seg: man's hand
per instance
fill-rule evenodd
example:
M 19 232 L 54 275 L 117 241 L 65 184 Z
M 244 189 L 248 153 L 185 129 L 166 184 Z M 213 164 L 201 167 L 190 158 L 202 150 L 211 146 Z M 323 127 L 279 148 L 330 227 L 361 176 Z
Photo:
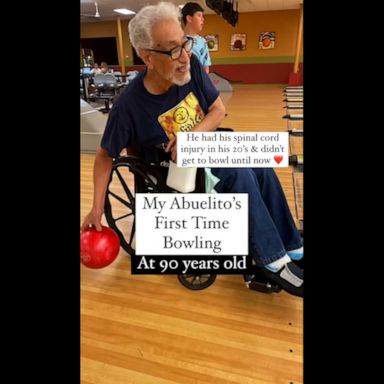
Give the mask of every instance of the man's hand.
M 108 152 L 102 148 L 98 148 L 96 155 L 94 166 L 94 196 L 93 200 L 92 209 L 88 215 L 85 218 L 81 227 L 81 231 L 85 230 L 90 226 L 94 226 L 98 232 L 102 230 L 101 219 L 103 214 L 104 208 L 105 197 L 110 175 L 112 168 L 113 158 L 109 156 Z
M 167 147 L 165 148 L 165 152 L 171 152 L 171 157 L 174 162 L 176 162 L 177 156 L 177 137 L 175 137 L 169 141 Z
M 81 227 L 81 232 L 85 231 L 88 227 L 93 226 L 95 227 L 97 231 L 101 231 L 102 229 L 101 221 L 102 213 L 100 214 L 96 213 L 92 210 L 85 218 Z

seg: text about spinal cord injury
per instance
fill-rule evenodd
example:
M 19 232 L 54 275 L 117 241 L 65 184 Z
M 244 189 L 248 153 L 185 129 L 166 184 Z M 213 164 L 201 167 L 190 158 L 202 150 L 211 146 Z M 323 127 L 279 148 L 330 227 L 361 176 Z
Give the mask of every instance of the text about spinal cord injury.
M 215 132 L 179 132 L 177 135 L 177 167 L 210 167 L 214 168 L 251 167 L 288 167 L 289 161 L 289 132 L 239 132 L 217 131 Z

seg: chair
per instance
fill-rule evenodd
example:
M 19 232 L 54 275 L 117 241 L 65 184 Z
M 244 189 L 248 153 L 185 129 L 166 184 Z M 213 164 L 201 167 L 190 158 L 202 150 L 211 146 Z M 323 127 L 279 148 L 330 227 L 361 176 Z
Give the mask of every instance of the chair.
M 100 111 L 104 113 L 109 112 L 110 108 L 110 102 L 114 102 L 113 101 L 118 93 L 120 87 L 119 86 L 117 78 L 112 74 L 109 73 L 105 74 L 96 74 L 93 78 L 93 85 L 95 88 L 97 94 L 92 97 L 95 99 L 100 99 L 104 100 L 105 104 L 105 108 Z

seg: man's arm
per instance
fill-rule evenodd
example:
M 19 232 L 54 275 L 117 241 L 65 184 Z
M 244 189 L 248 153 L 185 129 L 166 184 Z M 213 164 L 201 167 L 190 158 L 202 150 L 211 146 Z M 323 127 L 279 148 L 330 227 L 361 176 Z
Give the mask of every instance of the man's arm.
M 110 175 L 112 168 L 112 164 L 113 160 L 108 154 L 106 150 L 99 148 L 97 151 L 94 166 L 94 172 L 93 177 L 94 187 L 93 206 L 90 212 L 85 218 L 82 225 L 81 230 L 83 231 L 91 225 L 95 226 L 98 231 L 101 231 L 101 219 L 104 212 L 104 204 L 106 191 L 108 184 Z
M 219 95 L 216 100 L 210 106 L 207 114 L 201 122 L 194 127 L 191 131 L 214 131 L 220 125 L 223 120 L 225 116 L 225 107 Z M 176 161 L 177 151 L 176 142 L 176 138 L 173 138 L 168 144 L 165 150 L 167 152 L 171 151 L 172 153 L 171 157 L 173 161 Z
M 209 66 L 204 66 L 204 69 L 207 74 L 209 74 Z
M 225 117 L 225 107 L 219 95 L 216 100 L 210 106 L 207 114 L 202 121 L 193 128 L 192 131 L 214 131 L 221 123 Z

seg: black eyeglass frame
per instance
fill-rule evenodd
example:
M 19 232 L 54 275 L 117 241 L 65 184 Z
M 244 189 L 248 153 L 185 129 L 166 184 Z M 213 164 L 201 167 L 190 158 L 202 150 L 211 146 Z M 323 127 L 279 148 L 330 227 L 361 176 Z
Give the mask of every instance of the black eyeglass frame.
M 194 42 L 194 41 L 193 37 L 187 36 L 186 35 L 187 40 L 182 44 L 183 45 L 177 46 L 167 51 L 163 50 L 152 49 L 148 48 L 145 50 L 150 51 L 165 54 L 170 56 L 171 60 L 176 61 L 174 60 L 178 60 L 181 56 L 182 54 L 182 50 L 185 49 L 187 53 L 191 52 Z M 172 52 L 176 50 L 174 49 L 180 49 L 179 54 L 180 55 L 176 58 L 173 58 L 172 56 Z M 189 50 L 188 50 L 184 47 L 189 43 L 191 43 L 191 46 Z

